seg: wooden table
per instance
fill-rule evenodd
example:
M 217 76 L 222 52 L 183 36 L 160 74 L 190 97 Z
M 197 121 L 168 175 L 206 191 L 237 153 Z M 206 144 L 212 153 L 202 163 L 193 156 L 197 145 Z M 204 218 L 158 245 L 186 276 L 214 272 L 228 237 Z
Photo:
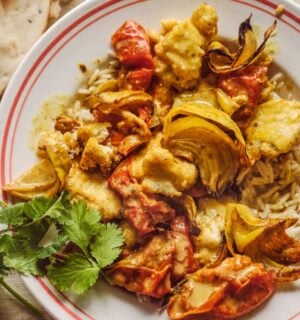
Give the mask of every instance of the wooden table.
M 0 285 L 0 320 L 53 320 L 53 318 L 49 316 L 47 312 L 41 307 L 31 295 L 24 285 L 18 274 L 15 273 L 5 278 L 5 281 L 13 288 L 22 296 L 32 304 L 41 310 L 43 314 L 43 318 L 34 315 L 8 292 Z

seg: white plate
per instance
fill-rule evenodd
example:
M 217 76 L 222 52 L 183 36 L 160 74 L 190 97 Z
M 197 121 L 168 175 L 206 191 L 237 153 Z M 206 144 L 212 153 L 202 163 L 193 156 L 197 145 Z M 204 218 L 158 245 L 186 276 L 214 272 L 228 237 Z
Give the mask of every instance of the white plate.
M 0 185 L 7 183 L 32 165 L 37 160 L 34 154 L 28 147 L 28 137 L 32 119 L 46 98 L 54 95 L 74 92 L 78 84 L 78 63 L 88 63 L 99 57 L 105 57 L 109 48 L 110 37 L 119 25 L 128 19 L 137 20 L 147 28 L 158 28 L 162 18 L 187 18 L 201 1 L 195 0 L 118 0 L 114 0 L 104 3 L 98 0 L 91 0 L 86 2 L 58 22 L 41 38 L 24 60 L 11 81 L 0 106 L 0 146 L 1 150 L 0 167 Z M 100 282 L 84 296 L 65 296 L 58 292 L 44 279 L 36 279 L 32 277 L 23 277 L 24 282 L 39 302 L 56 318 L 62 320 L 74 319 L 149 320 L 169 318 L 165 313 L 160 314 L 150 306 L 139 304 L 134 296 L 116 288 L 111 288 Z M 268 0 L 236 0 L 230 1 L 206 0 L 217 8 L 219 16 L 219 29 L 221 36 L 236 37 L 239 23 L 252 13 L 254 24 L 260 24 L 262 31 L 273 23 L 276 3 Z M 299 36 L 300 8 L 290 0 L 280 2 L 285 4 L 287 11 L 279 20 L 277 39 L 280 49 L 276 59 L 276 64 L 292 77 L 299 88 L 300 84 L 299 56 L 300 48 Z M 300 319 L 300 284 L 282 285 L 269 302 L 265 304 L 248 318 L 265 320 L 289 320 Z

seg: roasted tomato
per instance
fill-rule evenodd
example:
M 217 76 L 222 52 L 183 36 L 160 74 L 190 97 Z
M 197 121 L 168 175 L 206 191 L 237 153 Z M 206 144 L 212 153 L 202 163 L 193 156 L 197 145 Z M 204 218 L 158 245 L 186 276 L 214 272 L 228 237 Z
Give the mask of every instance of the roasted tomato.
M 113 35 L 111 39 L 113 44 L 116 49 L 118 57 L 120 60 L 120 62 L 126 66 L 133 67 L 144 67 L 153 68 L 153 61 L 152 57 L 149 43 L 149 39 L 143 27 L 139 23 L 132 21 L 126 21 Z
M 247 128 L 256 110 L 264 84 L 267 79 L 266 75 L 268 69 L 264 66 L 257 66 L 251 65 L 240 71 L 237 71 L 223 75 L 220 75 L 217 82 L 217 87 L 221 88 L 225 92 L 231 97 L 235 97 L 243 95 L 246 99 L 245 103 L 237 110 L 233 113 L 232 118 L 239 126 L 243 130 Z
M 139 235 L 142 236 L 152 232 L 155 230 L 155 226 L 160 223 L 165 223 L 172 219 L 175 215 L 175 210 L 170 207 L 166 202 L 158 200 L 155 196 L 152 197 L 141 192 L 141 193 L 137 195 L 133 195 L 124 200 L 124 215 L 132 225 L 136 228 Z
M 127 290 L 157 298 L 159 298 L 171 292 L 171 287 L 172 283 L 181 280 L 184 276 L 197 270 L 198 265 L 194 257 L 194 250 L 188 234 L 188 229 L 184 216 L 178 216 L 171 222 L 171 230 L 167 231 L 162 235 L 154 236 L 146 245 L 142 246 L 135 252 L 118 262 L 109 269 L 108 274 L 113 281 L 118 285 L 126 288 Z
M 173 319 L 199 320 L 226 319 L 234 319 L 248 313 L 259 306 L 262 303 L 274 292 L 276 283 L 276 277 L 273 271 L 266 270 L 262 263 L 253 263 L 249 257 L 237 255 L 232 258 L 227 258 L 218 267 L 200 269 L 190 276 L 180 289 L 171 299 L 168 306 L 168 314 Z
M 175 249 L 173 243 L 168 241 L 168 237 L 164 235 L 153 237 L 147 245 L 115 264 L 108 270 L 107 274 L 114 283 L 129 290 L 139 294 L 148 295 L 157 298 L 159 298 L 171 292 L 171 274 L 172 262 Z
M 150 86 L 153 74 L 153 70 L 152 69 L 142 68 L 138 68 L 132 70 L 127 73 L 126 77 L 126 81 L 129 86 L 132 90 L 146 90 Z
M 193 272 L 198 269 L 199 266 L 195 258 L 194 253 L 194 248 L 191 241 L 189 229 L 188 224 L 184 216 L 178 216 L 172 221 L 171 226 L 172 230 L 169 233 L 170 237 L 173 241 L 175 246 L 175 251 L 172 270 L 173 277 L 175 281 L 182 279 L 185 275 Z
M 125 78 L 125 87 L 136 90 L 147 90 L 150 84 L 154 70 L 153 58 L 151 52 L 150 42 L 145 30 L 141 25 L 133 21 L 126 21 L 113 35 L 111 39 L 119 59 L 125 70 L 122 71 L 122 77 Z
M 131 175 L 133 161 L 133 157 L 129 157 L 118 166 L 110 177 L 108 181 L 110 187 L 121 195 L 123 199 L 123 209 L 124 207 L 123 215 L 135 228 L 140 236 L 153 232 L 155 229 L 155 225 L 159 223 L 164 223 L 172 220 L 175 216 L 175 210 L 170 207 L 166 202 L 159 200 L 157 196 L 144 193 L 140 184 Z

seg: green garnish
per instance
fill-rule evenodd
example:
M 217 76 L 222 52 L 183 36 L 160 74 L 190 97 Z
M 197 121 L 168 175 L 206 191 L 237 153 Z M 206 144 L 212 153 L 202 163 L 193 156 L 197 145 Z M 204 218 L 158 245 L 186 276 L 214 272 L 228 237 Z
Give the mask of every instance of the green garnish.
M 0 207 L 0 223 L 7 225 L 6 229 L 0 231 L 0 283 L 25 304 L 11 288 L 4 282 L 4 277 L 9 271 L 14 270 L 26 275 L 46 275 L 51 283 L 62 291 L 72 291 L 78 294 L 83 293 L 91 287 L 103 273 L 102 269 L 110 265 L 119 257 L 123 243 L 123 238 L 121 230 L 116 223 L 102 224 L 100 214 L 95 210 L 88 207 L 86 201 L 71 202 L 67 192 L 63 191 L 58 197 L 51 199 L 44 197 L 37 197 L 26 203 L 19 203 L 7 207 L 2 201 Z M 53 229 L 55 235 L 46 240 Z

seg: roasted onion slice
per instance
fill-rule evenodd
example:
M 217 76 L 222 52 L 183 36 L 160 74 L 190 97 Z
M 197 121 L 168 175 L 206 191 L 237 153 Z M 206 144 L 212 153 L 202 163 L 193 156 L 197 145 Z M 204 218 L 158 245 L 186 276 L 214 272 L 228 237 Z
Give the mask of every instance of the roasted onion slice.
M 46 158 L 50 160 L 60 182 L 60 191 L 64 186 L 66 177 L 72 165 L 71 159 L 68 152 L 68 149 L 63 140 L 63 136 L 60 133 L 55 132 L 43 135 L 39 143 L 38 152 L 41 157 Z
M 165 147 L 167 148 L 176 156 L 182 157 L 194 162 L 198 165 L 202 182 L 209 192 L 220 194 L 233 182 L 241 163 L 247 164 L 247 157 L 245 153 L 245 143 L 242 135 L 239 129 L 226 113 L 211 106 L 205 105 L 183 104 L 173 108 L 164 120 L 163 141 Z
M 149 107 L 153 107 L 152 106 L 153 97 L 143 91 L 125 90 L 120 91 L 116 92 L 108 91 L 110 92 L 103 92 L 97 95 L 92 95 L 87 98 L 87 104 L 91 110 L 97 109 L 105 114 L 111 114 L 114 110 L 118 109 L 122 109 L 135 111 L 139 107 L 146 105 L 149 105 Z
M 52 197 L 56 195 L 59 190 L 61 185 L 59 180 L 55 169 L 51 162 L 47 159 L 43 159 L 29 170 L 25 172 L 11 183 L 3 186 L 3 190 L 11 195 L 24 200 L 30 200 L 37 196 L 43 196 Z
M 122 156 L 126 156 L 139 146 L 144 143 L 150 140 L 151 134 L 149 127 L 149 123 L 152 115 L 153 104 L 153 100 L 152 96 L 140 90 L 123 90 L 116 92 L 103 92 L 97 95 L 92 95 L 87 98 L 87 104 L 91 111 L 96 114 L 99 122 L 109 122 L 111 125 L 111 133 L 107 141 L 108 142 L 113 145 Z M 108 167 L 111 169 L 112 165 Z
M 185 117 L 176 120 L 170 124 L 170 132 L 166 142 L 166 147 L 176 156 L 182 157 L 190 159 L 198 165 L 202 182 L 211 193 L 222 193 L 228 185 L 232 183 L 238 171 L 240 165 L 238 149 L 229 136 L 215 125 L 199 117 Z
M 242 134 L 240 130 L 234 121 L 230 117 L 230 116 L 221 110 L 213 107 L 213 105 L 203 100 L 203 101 L 195 103 L 191 102 L 184 102 L 180 103 L 176 102 L 172 109 L 165 118 L 163 132 L 163 139 L 166 140 L 169 134 L 170 125 L 172 121 L 180 116 L 196 116 L 204 119 L 214 124 L 224 131 L 234 142 L 239 149 L 240 153 L 240 159 L 243 164 L 246 165 L 248 164 L 248 159 L 245 150 L 245 141 Z
M 225 46 L 221 43 L 217 41 L 211 42 L 207 50 L 207 60 L 209 68 L 216 74 L 223 74 L 234 71 L 242 69 L 256 61 L 263 51 L 266 43 L 272 34 L 276 27 L 276 21 L 267 29 L 264 35 L 264 39 L 258 48 L 257 45 L 257 41 L 250 22 L 251 16 L 240 24 L 239 31 L 238 44 L 239 42 L 239 48 L 237 52 L 233 53 Z
M 227 207 L 225 234 L 228 248 L 232 254 L 245 254 L 250 257 L 254 261 L 263 263 L 269 268 L 274 270 L 277 275 L 278 281 L 292 281 L 300 278 L 300 269 L 299 265 L 300 259 L 300 242 L 287 234 L 286 230 L 297 222 L 297 219 L 289 219 L 285 220 L 273 219 L 260 219 L 255 217 L 247 206 L 235 203 L 227 204 Z

